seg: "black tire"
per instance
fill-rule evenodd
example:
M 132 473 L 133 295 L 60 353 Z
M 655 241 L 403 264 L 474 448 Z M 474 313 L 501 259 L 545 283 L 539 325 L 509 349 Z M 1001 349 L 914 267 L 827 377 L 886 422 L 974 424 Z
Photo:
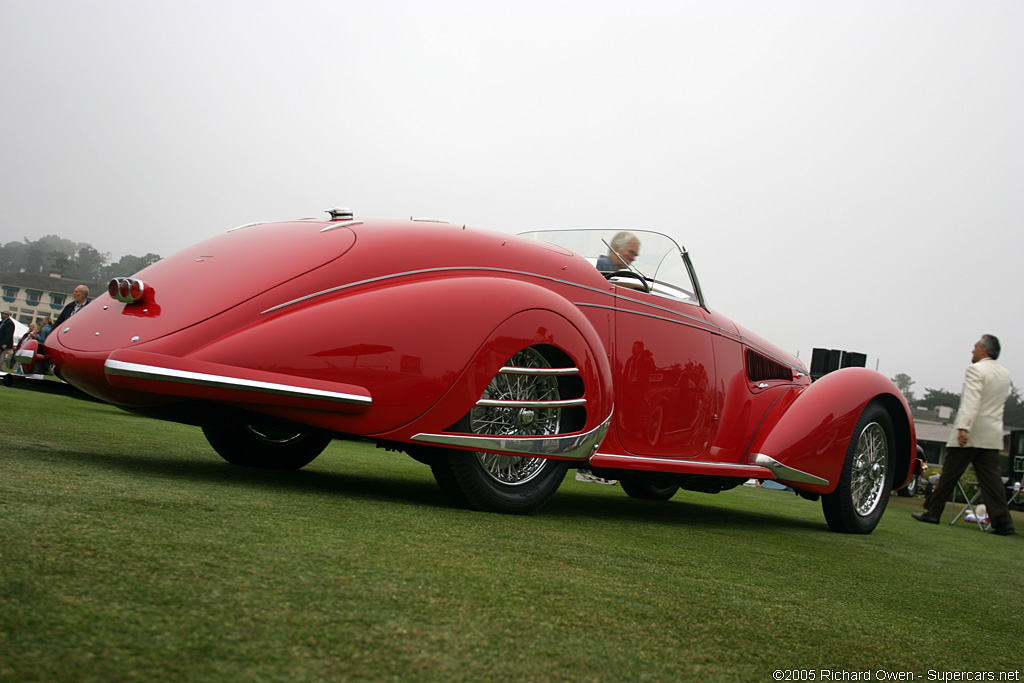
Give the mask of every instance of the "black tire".
M 226 420 L 203 426 L 203 432 L 213 449 L 229 463 L 240 466 L 277 470 L 297 470 L 312 462 L 326 447 L 332 441 L 330 436 L 318 431 L 236 420 Z
M 654 501 L 667 501 L 671 499 L 679 489 L 679 485 L 657 485 L 633 476 L 623 475 L 618 480 L 620 485 L 627 495 L 633 498 Z
M 856 424 L 842 468 L 840 477 L 835 492 L 821 496 L 823 511 L 830 529 L 837 532 L 863 534 L 871 533 L 883 515 L 891 492 L 894 473 L 894 431 L 891 418 L 886 410 L 873 402 L 866 407 Z
M 557 490 L 568 468 L 568 462 L 517 455 L 443 449 L 439 449 L 431 461 L 432 471 L 438 484 L 456 506 L 475 510 L 513 514 L 531 514 L 541 508 Z M 523 408 L 501 406 L 500 401 L 531 402 L 558 400 L 560 395 L 558 380 L 553 375 L 512 374 L 498 374 L 491 381 L 481 397 L 500 405 L 475 406 L 460 422 L 458 430 L 476 434 L 510 436 L 557 434 L 561 427 L 561 409 L 542 407 Z M 534 369 L 550 368 L 551 364 L 539 350 L 531 347 L 518 352 L 507 362 L 505 366 Z
M 439 486 L 457 507 L 479 511 L 526 515 L 534 513 L 546 504 L 558 489 L 568 468 L 568 462 L 546 459 L 453 450 L 445 451 L 432 470 Z M 511 484 L 501 481 L 497 472 L 530 472 L 529 478 Z
M 915 472 L 907 485 L 897 491 L 897 494 L 902 497 L 911 497 L 915 496 L 919 487 L 919 475 Z M 923 462 L 925 458 L 925 454 L 922 447 L 919 443 L 917 446 L 917 458 Z
M 918 479 L 916 474 L 905 487 L 897 490 L 897 494 L 901 497 L 915 497 L 918 486 Z

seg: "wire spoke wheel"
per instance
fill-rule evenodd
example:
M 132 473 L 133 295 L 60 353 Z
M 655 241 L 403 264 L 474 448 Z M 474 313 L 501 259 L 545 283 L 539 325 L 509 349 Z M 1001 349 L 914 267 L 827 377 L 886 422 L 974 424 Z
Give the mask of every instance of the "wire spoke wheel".
M 878 423 L 872 422 L 865 427 L 858 438 L 857 449 L 852 468 L 852 502 L 858 515 L 867 516 L 877 507 L 882 497 L 886 473 L 889 462 L 888 442 L 884 431 Z
M 847 452 L 835 490 L 822 496 L 822 506 L 828 525 L 832 530 L 843 533 L 868 534 L 877 526 L 887 505 L 894 478 L 894 456 L 895 432 L 892 419 L 886 409 L 877 403 L 871 403 L 864 409 L 853 430 Z
M 478 451 L 472 452 L 449 449 L 435 453 L 431 465 L 436 481 L 456 505 L 470 509 L 513 514 L 531 514 L 542 507 L 557 490 L 568 468 L 568 461 Z M 562 408 L 546 406 L 544 402 L 560 400 L 559 378 L 551 374 L 533 373 L 554 367 L 538 349 L 530 347 L 520 351 L 507 361 L 504 371 L 497 373 L 482 393 L 479 403 L 470 409 L 458 426 L 459 430 L 482 436 L 516 438 L 559 434 L 562 427 Z
M 478 406 L 469 411 L 469 429 L 475 434 L 505 436 L 528 436 L 558 434 L 561 414 L 560 409 L 527 407 Z M 555 377 L 521 374 L 497 374 L 483 393 L 482 399 L 522 402 L 557 401 L 560 395 L 557 381 Z M 540 458 L 476 452 L 477 459 L 486 474 L 501 484 L 515 486 L 525 484 L 541 472 L 548 461 Z M 514 355 L 507 365 L 512 367 L 529 369 L 550 368 L 550 363 L 536 350 L 528 348 Z

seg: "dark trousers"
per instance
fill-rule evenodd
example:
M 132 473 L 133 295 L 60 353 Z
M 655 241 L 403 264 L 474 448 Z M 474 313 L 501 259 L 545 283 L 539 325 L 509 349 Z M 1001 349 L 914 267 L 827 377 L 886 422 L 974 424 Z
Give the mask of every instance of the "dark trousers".
M 973 465 L 990 520 L 994 526 L 1013 526 L 1013 521 L 1010 515 L 1000 469 L 1000 458 L 997 449 L 965 448 L 948 448 L 939 481 L 925 502 L 925 508 L 933 517 L 940 518 L 947 501 L 954 490 L 959 479 L 969 465 Z

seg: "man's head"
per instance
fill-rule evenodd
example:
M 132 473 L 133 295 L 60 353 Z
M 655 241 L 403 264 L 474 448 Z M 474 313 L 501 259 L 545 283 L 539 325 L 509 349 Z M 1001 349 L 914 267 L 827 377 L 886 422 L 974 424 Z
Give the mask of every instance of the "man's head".
M 981 338 L 975 345 L 972 357 L 972 362 L 977 362 L 982 359 L 989 358 L 993 360 L 997 359 L 1000 354 L 1001 347 L 998 338 L 992 335 L 984 334 Z
M 76 303 L 80 305 L 84 305 L 87 300 L 89 296 L 89 290 L 87 286 L 83 285 L 79 285 L 74 289 L 73 293 L 73 297 Z
M 610 245 L 611 249 L 609 256 L 616 264 L 625 267 L 636 259 L 639 254 L 640 243 L 637 237 L 631 233 L 627 232 L 619 232 L 613 238 Z
M 0 313 L 0 319 L 6 320 L 9 316 L 10 315 L 8 311 L 3 311 L 1 312 Z

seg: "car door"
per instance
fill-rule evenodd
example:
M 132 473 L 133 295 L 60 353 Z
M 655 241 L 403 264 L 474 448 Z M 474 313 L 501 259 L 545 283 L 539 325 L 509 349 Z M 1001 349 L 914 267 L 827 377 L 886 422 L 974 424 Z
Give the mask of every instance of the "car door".
M 715 396 L 715 365 L 711 330 L 706 311 L 682 289 L 654 286 L 651 292 L 633 289 L 627 280 L 616 286 L 615 341 L 616 402 L 616 428 L 622 445 L 629 452 L 637 455 L 682 458 L 698 456 L 708 448 L 713 436 Z

